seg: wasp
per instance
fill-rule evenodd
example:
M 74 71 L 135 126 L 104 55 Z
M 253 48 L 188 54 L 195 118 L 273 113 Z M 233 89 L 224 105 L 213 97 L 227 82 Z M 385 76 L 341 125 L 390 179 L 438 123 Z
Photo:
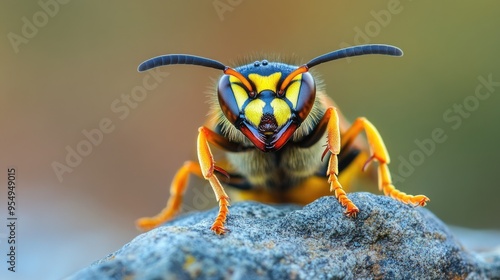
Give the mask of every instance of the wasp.
M 238 191 L 238 199 L 251 199 L 263 202 L 307 204 L 317 198 L 333 193 L 349 217 L 356 217 L 360 210 L 348 197 L 343 187 L 374 161 L 378 162 L 378 188 L 386 195 L 407 204 L 424 206 L 429 200 L 425 195 L 408 195 L 394 187 L 388 166 L 390 158 L 381 136 L 373 124 L 364 117 L 359 117 L 350 125 L 332 100 L 326 96 L 323 86 L 309 70 L 319 64 L 348 57 L 372 54 L 403 56 L 402 50 L 394 46 L 379 44 L 369 44 L 344 48 L 321 55 L 300 66 L 279 62 L 264 60 L 247 63 L 235 68 L 229 67 L 216 60 L 187 54 L 172 54 L 155 57 L 141 63 L 138 68 L 139 72 L 166 65 L 185 64 L 213 68 L 224 71 L 211 95 L 212 103 L 209 122 L 198 129 L 197 148 L 198 162 L 188 161 L 178 170 L 171 184 L 170 195 L 166 207 L 154 217 L 138 219 L 137 226 L 143 230 L 149 230 L 174 217 L 179 211 L 190 174 L 195 174 L 207 180 L 212 188 L 219 205 L 219 211 L 210 229 L 218 234 L 224 234 L 227 230 L 224 225 L 229 211 L 229 198 L 217 173 L 227 177 L 224 184 Z M 224 155 L 216 165 L 211 146 L 222 150 Z M 364 130 L 366 137 L 364 144 L 356 138 Z

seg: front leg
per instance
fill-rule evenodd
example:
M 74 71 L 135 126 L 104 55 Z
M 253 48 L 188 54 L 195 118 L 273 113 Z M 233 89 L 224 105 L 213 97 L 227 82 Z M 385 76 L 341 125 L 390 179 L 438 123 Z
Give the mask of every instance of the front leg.
M 329 152 L 331 152 L 327 170 L 328 181 L 330 184 L 330 191 L 333 191 L 340 204 L 346 208 L 345 214 L 350 217 L 355 217 L 359 212 L 358 207 L 348 198 L 339 181 L 338 180 L 338 155 L 340 152 L 341 143 L 339 123 L 339 118 L 336 109 L 333 107 L 329 107 L 325 112 L 325 114 L 322 120 L 329 121 L 326 128 L 327 134 L 327 141 L 326 148 L 322 156 L 322 158 Z
M 199 163 L 188 161 L 182 167 L 176 174 L 172 182 L 170 190 L 170 196 L 167 205 L 160 213 L 153 217 L 146 217 L 139 219 L 136 223 L 138 228 L 145 231 L 154 228 L 171 219 L 179 212 L 185 190 L 188 184 L 188 179 L 190 174 L 194 174 L 209 181 L 212 188 L 219 203 L 219 212 L 211 228 L 216 234 L 223 234 L 226 230 L 224 226 L 228 212 L 229 199 L 218 179 L 214 174 L 215 170 L 227 176 L 229 175 L 221 168 L 216 166 L 210 149 L 208 145 L 209 142 L 223 149 L 235 152 L 243 150 L 237 143 L 231 142 L 205 127 L 200 127 L 197 144 Z
M 208 180 L 215 194 L 216 198 L 219 203 L 219 212 L 214 222 L 211 227 L 211 230 L 218 234 L 223 234 L 227 231 L 224 226 L 229 209 L 229 198 L 219 180 L 214 174 L 214 171 L 218 171 L 226 175 L 228 174 L 222 169 L 216 166 L 212 153 L 208 144 L 209 141 L 215 144 L 223 144 L 216 141 L 221 139 L 219 135 L 205 127 L 200 127 L 198 136 L 197 147 L 198 157 L 201 170 L 203 177 Z

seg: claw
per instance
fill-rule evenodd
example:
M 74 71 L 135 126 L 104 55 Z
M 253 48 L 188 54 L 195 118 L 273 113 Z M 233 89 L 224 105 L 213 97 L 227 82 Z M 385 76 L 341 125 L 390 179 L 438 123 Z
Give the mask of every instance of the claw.
M 214 164 L 214 170 L 220 173 L 229 179 L 230 179 L 230 176 L 228 172 L 222 168 L 218 166 L 215 166 Z
M 215 232 L 215 233 L 219 235 L 223 235 L 227 232 L 228 232 L 230 231 L 223 226 L 221 225 L 212 225 L 211 230 Z
M 424 195 L 419 195 L 415 196 L 416 200 L 420 199 L 420 201 L 416 204 L 419 206 L 425 207 L 423 206 L 427 205 L 425 204 L 430 201 L 430 199 Z
M 356 218 L 358 213 L 359 213 L 359 209 L 355 206 L 354 207 L 356 208 L 351 209 L 347 209 L 345 212 L 346 216 L 350 218 Z
M 326 155 L 330 150 L 330 147 L 329 149 L 328 145 L 325 146 L 327 146 L 324 151 L 322 154 L 321 159 L 322 162 L 323 160 Z
M 371 155 L 364 164 L 362 168 L 362 170 L 364 173 L 372 161 L 376 159 L 376 156 L 375 155 Z

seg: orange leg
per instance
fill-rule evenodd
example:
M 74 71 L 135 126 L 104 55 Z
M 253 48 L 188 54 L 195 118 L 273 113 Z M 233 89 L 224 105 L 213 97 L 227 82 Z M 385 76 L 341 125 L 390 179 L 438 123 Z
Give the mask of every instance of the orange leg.
M 390 159 L 384 143 L 377 129 L 365 118 L 358 118 L 346 132 L 342 136 L 343 143 L 348 143 L 354 139 L 363 129 L 366 134 L 368 142 L 370 146 L 371 156 L 365 164 L 365 168 L 371 161 L 375 160 L 379 162 L 378 171 L 378 180 L 379 190 L 383 191 L 384 194 L 402 202 L 417 205 L 424 206 L 429 200 L 425 195 L 416 195 L 416 196 L 407 194 L 398 190 L 393 186 L 391 177 L 388 166 Z
M 183 195 L 188 183 L 189 174 L 195 174 L 208 180 L 215 194 L 216 198 L 219 203 L 219 212 L 211 228 L 216 234 L 224 234 L 226 230 L 224 226 L 228 212 L 229 198 L 217 177 L 213 174 L 215 170 L 227 175 L 222 168 L 216 166 L 210 149 L 208 145 L 209 140 L 220 147 L 220 136 L 205 127 L 200 127 L 199 132 L 197 145 L 199 164 L 189 161 L 184 164 L 175 176 L 172 182 L 170 190 L 170 196 L 166 206 L 160 213 L 153 217 L 147 217 L 137 220 L 136 224 L 139 229 L 144 230 L 149 230 L 173 218 L 178 212 L 182 203 Z
M 224 234 L 226 231 L 224 225 L 227 215 L 229 212 L 228 208 L 229 204 L 229 198 L 219 180 L 214 174 L 215 170 L 225 173 L 222 169 L 216 166 L 208 143 L 210 140 L 214 143 L 214 138 L 219 136 L 205 127 L 200 127 L 199 130 L 198 140 L 197 144 L 198 156 L 202 174 L 205 179 L 208 180 L 215 194 L 216 198 L 219 203 L 219 212 L 211 228 L 216 234 Z
M 330 184 L 330 191 L 333 191 L 340 204 L 346 208 L 345 214 L 350 217 L 355 217 L 359 211 L 358 207 L 348 198 L 339 181 L 338 180 L 338 158 L 337 156 L 340 152 L 341 143 L 339 125 L 339 118 L 336 109 L 331 107 L 326 110 L 324 119 L 328 119 L 327 130 L 327 144 L 323 157 L 328 152 L 332 153 L 329 160 L 327 172 L 328 180 Z
M 191 161 L 187 161 L 178 171 L 175 176 L 171 184 L 170 191 L 170 196 L 166 206 L 160 213 L 153 217 L 146 217 L 136 220 L 136 226 L 141 230 L 146 231 L 152 229 L 169 220 L 173 218 L 179 212 L 181 204 L 183 199 L 183 195 L 188 184 L 189 174 L 195 174 L 201 177 L 201 172 L 199 164 Z

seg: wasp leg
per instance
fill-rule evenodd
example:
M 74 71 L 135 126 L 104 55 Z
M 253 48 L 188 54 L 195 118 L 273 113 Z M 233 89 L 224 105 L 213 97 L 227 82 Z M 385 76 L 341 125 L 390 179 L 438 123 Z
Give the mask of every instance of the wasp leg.
M 384 192 L 384 194 L 402 202 L 408 204 L 424 206 L 430 199 L 423 195 L 416 195 L 416 196 L 407 194 L 396 189 L 393 184 L 388 166 L 390 159 L 384 143 L 377 129 L 365 118 L 362 117 L 357 119 L 348 130 L 343 134 L 342 141 L 348 143 L 351 141 L 363 130 L 365 131 L 371 152 L 371 155 L 365 164 L 365 168 L 370 162 L 375 160 L 379 162 L 378 171 L 378 180 L 379 190 Z
M 136 226 L 141 230 L 146 231 L 154 228 L 167 221 L 171 219 L 179 212 L 185 190 L 188 184 L 189 174 L 195 174 L 202 178 L 202 175 L 199 164 L 191 161 L 187 161 L 178 171 L 175 176 L 171 184 L 170 191 L 170 196 L 166 206 L 160 213 L 153 217 L 147 217 L 141 218 L 136 221 Z
M 139 229 L 146 231 L 156 227 L 172 218 L 179 212 L 185 190 L 188 184 L 188 179 L 190 174 L 194 174 L 209 181 L 212 188 L 219 203 L 219 212 L 216 219 L 211 228 L 216 234 L 224 234 L 226 230 L 224 224 L 228 213 L 229 199 L 218 179 L 214 174 L 214 170 L 220 172 L 227 176 L 229 175 L 221 168 L 215 165 L 211 151 L 208 145 L 208 141 L 219 147 L 234 151 L 243 150 L 235 144 L 227 141 L 219 135 L 205 127 L 200 127 L 199 131 L 197 148 L 198 152 L 199 164 L 188 160 L 177 172 L 172 182 L 170 190 L 170 196 L 166 206 L 160 213 L 153 217 L 146 217 L 138 219 L 136 224 Z
M 338 180 L 338 155 L 340 152 L 341 142 L 339 124 L 339 118 L 336 109 L 333 107 L 329 107 L 325 112 L 323 120 L 328 120 L 327 129 L 327 141 L 326 148 L 323 154 L 323 158 L 327 152 L 331 152 L 327 170 L 328 181 L 330 184 L 330 191 L 333 191 L 340 204 L 346 208 L 345 214 L 350 217 L 355 217 L 359 211 L 358 207 L 348 198 L 339 181 Z
M 217 138 L 219 135 L 205 127 L 200 127 L 199 130 L 197 145 L 198 156 L 202 174 L 205 179 L 208 180 L 215 194 L 216 198 L 219 203 L 219 212 L 214 222 L 211 227 L 211 230 L 218 234 L 224 234 L 226 230 L 224 226 L 229 209 L 228 210 L 229 202 L 229 198 L 219 180 L 214 174 L 214 170 L 228 174 L 219 167 L 215 166 L 215 162 L 212 153 L 208 144 L 209 141 L 214 142 L 214 138 Z

